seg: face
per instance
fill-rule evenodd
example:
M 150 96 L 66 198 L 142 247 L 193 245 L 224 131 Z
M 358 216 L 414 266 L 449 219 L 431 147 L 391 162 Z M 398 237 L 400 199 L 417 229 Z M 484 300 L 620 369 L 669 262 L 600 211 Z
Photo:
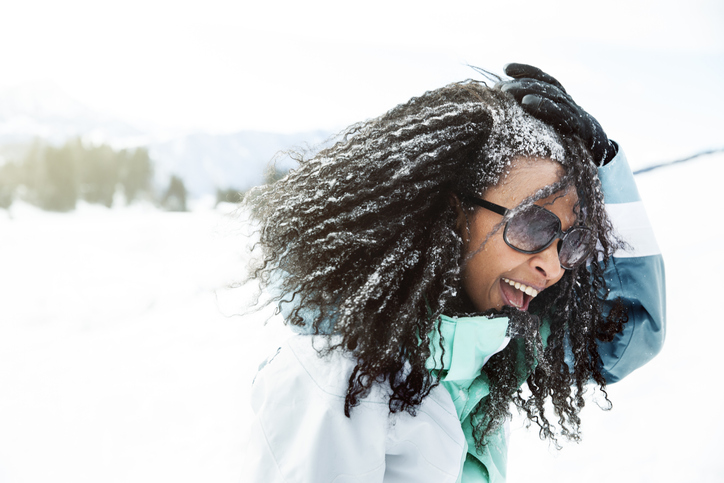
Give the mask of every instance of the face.
M 505 243 L 503 236 L 504 225 L 496 230 L 496 226 L 503 220 L 502 216 L 486 209 L 476 207 L 473 212 L 467 211 L 467 216 L 458 206 L 458 228 L 463 238 L 466 264 L 463 269 L 463 287 L 477 311 L 500 309 L 505 305 L 527 310 L 530 302 L 537 294 L 558 282 L 564 274 L 558 256 L 559 240 L 554 241 L 547 249 L 535 254 L 527 254 L 516 251 Z M 489 188 L 482 194 L 482 198 L 512 210 L 540 189 L 559 181 L 563 172 L 560 165 L 550 160 L 544 159 L 516 158 L 513 162 L 513 167 L 497 186 Z M 574 225 L 576 218 L 574 208 L 578 198 L 574 189 L 569 189 L 535 202 L 559 216 L 564 231 Z

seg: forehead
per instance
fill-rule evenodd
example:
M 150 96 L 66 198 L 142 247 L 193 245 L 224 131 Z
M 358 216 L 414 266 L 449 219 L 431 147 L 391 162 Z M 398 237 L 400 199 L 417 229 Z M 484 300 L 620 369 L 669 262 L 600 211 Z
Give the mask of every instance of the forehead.
M 512 167 L 496 186 L 488 189 L 485 193 L 486 198 L 510 209 L 514 208 L 527 199 L 534 195 L 540 190 L 560 181 L 564 173 L 563 167 L 558 163 L 546 158 L 516 158 L 512 163 Z M 536 204 L 555 212 L 566 226 L 574 223 L 576 217 L 573 212 L 573 208 L 579 200 L 575 189 L 569 188 L 536 201 Z
M 546 158 L 517 157 L 511 161 L 511 168 L 504 175 L 498 184 L 486 190 L 487 195 L 504 195 L 513 205 L 507 207 L 512 208 L 544 188 L 558 182 L 564 174 L 564 168 L 558 163 Z

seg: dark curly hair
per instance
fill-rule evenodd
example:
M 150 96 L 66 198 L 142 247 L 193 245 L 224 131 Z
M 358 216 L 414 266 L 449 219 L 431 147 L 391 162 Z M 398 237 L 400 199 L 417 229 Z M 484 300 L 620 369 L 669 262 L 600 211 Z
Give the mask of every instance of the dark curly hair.
M 598 255 L 588 264 L 566 272 L 561 281 L 535 298 L 528 313 L 504 308 L 517 339 L 482 368 L 492 390 L 473 412 L 474 438 L 480 451 L 486 435 L 496 430 L 509 415 L 511 401 L 541 426 L 541 437 L 555 438 L 557 432 L 546 416 L 543 403 L 550 396 L 563 435 L 577 439 L 585 383 L 592 379 L 605 391 L 596 340 L 610 341 L 625 321 L 625 313 L 619 310 L 604 319 L 601 304 L 608 294 L 602 272 L 616 245 L 591 156 L 578 138 L 559 136 L 553 129 L 524 113 L 510 96 L 479 81 L 468 80 L 425 93 L 375 119 L 348 127 L 326 148 L 309 157 L 291 154 L 300 165 L 278 182 L 255 189 L 244 199 L 256 222 L 262 254 L 249 276 L 263 287 L 275 283 L 277 294 L 272 303 L 294 307 L 286 322 L 329 338 L 328 351 L 341 350 L 351 353 L 357 362 L 349 379 L 345 405 L 345 415 L 368 394 L 373 384 L 386 382 L 390 385 L 389 410 L 412 413 L 438 382 L 444 370 L 432 373 L 424 366 L 431 354 L 430 335 L 440 329 L 439 315 L 463 315 L 475 312 L 461 287 L 461 269 L 466 262 L 461 234 L 456 231 L 456 212 L 450 197 L 478 195 L 501 180 L 517 156 L 554 159 L 566 171 L 560 182 L 526 201 L 533 202 L 570 185 L 576 188 L 579 196 L 578 213 L 598 238 Z M 539 328 L 543 320 L 550 326 L 550 335 L 543 341 Z M 526 379 L 530 394 L 526 396 L 519 387 Z

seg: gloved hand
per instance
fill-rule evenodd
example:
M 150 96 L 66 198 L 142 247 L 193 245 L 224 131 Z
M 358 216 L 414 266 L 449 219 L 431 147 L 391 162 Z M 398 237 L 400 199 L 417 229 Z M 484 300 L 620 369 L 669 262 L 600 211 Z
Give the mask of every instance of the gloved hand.
M 560 83 L 553 77 L 536 67 L 525 64 L 512 63 L 505 66 L 504 72 L 514 80 L 498 82 L 497 86 L 514 97 L 525 111 L 540 120 L 550 125 L 563 135 L 570 134 L 578 135 L 590 149 L 593 155 L 594 161 L 598 166 L 602 166 L 612 159 L 617 151 L 616 145 L 610 142 L 600 125 L 594 118 L 574 102 Z

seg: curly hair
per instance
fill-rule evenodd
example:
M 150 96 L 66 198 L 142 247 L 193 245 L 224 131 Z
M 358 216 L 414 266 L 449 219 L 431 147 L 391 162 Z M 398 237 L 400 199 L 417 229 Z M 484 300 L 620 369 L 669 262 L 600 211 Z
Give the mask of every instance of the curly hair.
M 596 340 L 610 340 L 621 328 L 626 316 L 617 310 L 605 319 L 600 304 L 608 295 L 602 272 L 616 245 L 604 207 L 597 172 L 579 138 L 559 136 L 553 129 L 526 114 L 509 95 L 478 81 L 470 80 L 427 92 L 377 118 L 348 127 L 326 148 L 310 157 L 292 155 L 300 165 L 277 183 L 254 189 L 244 200 L 257 224 L 261 257 L 249 276 L 263 286 L 277 284 L 273 303 L 294 307 L 286 322 L 330 338 L 327 351 L 340 350 L 353 354 L 356 364 L 349 379 L 344 411 L 347 416 L 377 382 L 390 384 L 389 410 L 412 413 L 439 381 L 442 372 L 431 373 L 424 365 L 431 355 L 431 333 L 440 330 L 439 315 L 464 315 L 475 312 L 461 287 L 461 271 L 466 261 L 461 234 L 456 231 L 456 212 L 450 201 L 452 196 L 478 195 L 499 182 L 519 156 L 554 159 L 566 172 L 553 189 L 575 186 L 581 201 L 577 209 L 598 240 L 598 255 L 588 264 L 567 272 L 560 282 L 537 296 L 528 313 L 504 309 L 520 338 L 490 359 L 481 371 L 490 382 L 491 392 L 473 412 L 474 437 L 479 451 L 487 434 L 496 430 L 509 415 L 512 402 L 541 426 L 541 436 L 555 438 L 556 431 L 545 415 L 544 402 L 550 396 L 563 434 L 577 439 L 584 384 L 592 379 L 604 390 Z M 540 321 L 548 321 L 551 335 L 541 340 Z M 526 379 L 531 394 L 525 397 L 520 387 Z M 553 191 L 539 193 L 528 202 L 550 195 Z M 573 367 L 568 366 L 566 353 L 573 353 Z

